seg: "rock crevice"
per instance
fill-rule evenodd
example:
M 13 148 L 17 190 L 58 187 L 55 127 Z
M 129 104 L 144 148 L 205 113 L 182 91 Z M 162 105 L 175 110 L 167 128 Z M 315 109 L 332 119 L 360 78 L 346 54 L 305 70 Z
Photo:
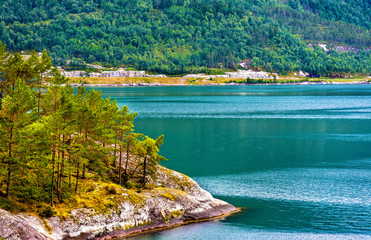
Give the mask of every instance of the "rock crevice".
M 221 216 L 236 211 L 235 207 L 223 201 L 213 198 L 211 194 L 201 188 L 195 181 L 184 175 L 160 166 L 158 172 L 158 178 L 156 182 L 157 187 L 151 190 L 143 190 L 140 194 L 140 199 L 136 201 L 132 201 L 128 200 L 120 202 L 112 211 L 105 213 L 98 212 L 93 209 L 85 208 L 80 208 L 72 210 L 70 215 L 65 219 L 54 217 L 43 220 L 37 217 L 25 214 L 13 214 L 4 210 L 0 210 L 0 237 L 8 239 L 33 239 L 37 240 L 52 239 L 60 240 L 65 239 L 109 239 L 115 237 L 123 237 L 129 235 L 138 233 L 143 231 L 180 225 L 190 221 L 206 219 Z M 48 232 L 45 228 L 45 222 L 52 229 Z

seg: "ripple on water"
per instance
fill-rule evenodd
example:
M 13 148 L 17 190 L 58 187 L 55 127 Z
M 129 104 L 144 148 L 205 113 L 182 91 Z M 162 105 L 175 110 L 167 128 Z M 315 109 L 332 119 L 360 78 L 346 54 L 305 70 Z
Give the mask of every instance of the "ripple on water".
M 249 239 L 269 239 L 280 240 L 295 239 L 318 240 L 331 240 L 335 239 L 344 240 L 360 240 L 371 239 L 371 236 L 363 234 L 341 234 L 339 233 L 333 234 L 306 232 L 298 232 L 280 231 L 261 229 L 254 229 L 236 226 L 220 222 L 205 222 L 207 223 L 194 224 L 155 233 L 133 237 L 133 239 L 150 240 L 160 240 L 164 239 L 169 240 L 184 240 L 207 239 L 212 239 L 217 240 L 221 239 L 226 240 Z
M 367 169 L 324 168 L 295 168 L 293 169 L 285 169 L 273 171 L 268 171 L 245 174 L 210 177 L 202 177 L 196 178 L 200 185 L 208 190 L 214 195 L 219 196 L 252 198 L 281 201 L 293 201 L 327 203 L 346 204 L 350 204 L 362 206 L 371 206 L 371 184 L 370 182 L 371 170 Z

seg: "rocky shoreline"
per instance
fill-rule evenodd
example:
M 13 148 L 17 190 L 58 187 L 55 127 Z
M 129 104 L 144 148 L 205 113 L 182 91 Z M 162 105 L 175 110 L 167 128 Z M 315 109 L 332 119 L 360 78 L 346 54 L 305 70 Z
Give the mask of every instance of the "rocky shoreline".
M 112 232 L 105 232 L 101 234 L 103 236 L 96 236 L 92 238 L 87 238 L 93 240 L 103 240 L 115 238 L 120 238 L 127 237 L 135 235 L 155 231 L 159 231 L 173 228 L 188 224 L 200 222 L 205 221 L 210 221 L 214 219 L 219 219 L 230 215 L 239 211 L 239 210 L 235 208 L 228 204 L 226 205 L 222 205 L 218 207 L 214 207 L 212 211 L 204 212 L 203 217 L 197 216 L 193 216 L 189 215 L 183 219 L 177 219 L 175 218 L 170 220 L 167 223 L 159 222 L 132 228 L 128 230 L 116 230 Z M 75 238 L 76 240 L 82 238 Z
M 238 210 L 237 208 L 223 201 L 213 198 L 211 194 L 201 188 L 195 181 L 180 173 L 161 167 L 158 168 L 158 178 L 155 183 L 158 187 L 138 192 L 127 189 L 119 189 L 117 194 L 121 199 L 125 199 L 108 211 L 101 212 L 91 208 L 80 208 L 72 210 L 69 215 L 62 218 L 57 216 L 43 219 L 37 216 L 23 213 L 19 214 L 14 214 L 0 209 L 0 237 L 11 240 L 26 239 L 45 240 L 50 239 L 61 240 L 70 239 L 81 240 L 85 239 L 90 240 L 95 239 L 102 240 L 123 237 L 157 229 L 165 229 L 197 221 L 207 220 L 212 218 L 225 216 Z

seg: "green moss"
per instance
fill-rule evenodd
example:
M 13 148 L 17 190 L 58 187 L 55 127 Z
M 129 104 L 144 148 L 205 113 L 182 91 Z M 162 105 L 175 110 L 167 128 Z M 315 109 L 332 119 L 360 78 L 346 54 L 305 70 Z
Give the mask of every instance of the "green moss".
M 74 221 L 74 217 L 71 214 L 72 210 L 80 208 L 84 208 L 91 209 L 91 215 L 113 213 L 119 212 L 119 206 L 126 202 L 134 205 L 138 209 L 142 208 L 146 204 L 146 200 L 151 197 L 160 197 L 165 198 L 171 201 L 175 201 L 182 197 L 186 196 L 188 194 L 182 189 L 187 190 L 193 187 L 193 181 L 188 177 L 184 175 L 176 173 L 163 167 L 160 167 L 161 174 L 167 174 L 166 180 L 179 187 L 177 188 L 179 189 L 165 188 L 166 181 L 160 186 L 153 185 L 153 189 L 144 189 L 140 191 L 132 184 L 133 189 L 128 189 L 111 182 L 106 182 L 90 178 L 82 179 L 80 182 L 78 194 L 74 194 L 72 195 L 61 203 L 56 203 L 55 208 L 51 208 L 49 205 L 42 203 L 31 205 L 25 205 L 29 207 L 26 212 L 33 212 L 43 217 L 58 216 L 61 221 L 70 220 Z M 3 198 L 0 198 L 0 204 L 10 210 L 17 210 L 21 205 L 14 201 Z M 184 214 L 179 210 L 167 214 L 163 214 L 165 221 L 167 221 L 175 217 L 179 217 Z
M 184 212 L 183 210 L 174 210 L 170 212 L 172 218 L 178 218 L 182 216 L 183 216 Z
M 170 219 L 169 218 L 165 211 L 163 210 L 161 210 L 161 213 L 166 223 L 168 223 Z
M 105 186 L 105 188 L 108 194 L 115 195 L 116 195 L 118 191 L 117 192 L 116 185 L 114 184 L 109 184 Z
M 175 189 L 167 188 L 158 187 L 158 188 L 152 190 L 151 192 L 154 193 L 151 195 L 157 196 L 155 195 L 159 196 L 164 197 L 170 200 L 170 201 L 174 201 L 181 197 L 185 196 L 187 194 L 183 191 Z
M 192 188 L 194 184 L 192 180 L 187 176 L 183 174 L 179 173 L 173 173 L 175 172 L 171 170 L 163 167 L 162 166 L 160 170 L 165 174 L 166 174 L 168 178 L 168 182 L 175 183 L 178 187 L 178 189 L 184 191 L 188 191 Z
M 146 221 L 142 223 L 140 223 L 136 226 L 141 226 L 148 225 L 152 223 L 151 221 Z M 129 226 L 128 229 L 130 228 Z
M 105 207 L 109 209 L 111 209 L 115 207 L 117 207 L 116 203 L 110 200 L 108 200 L 104 202 Z
M 126 192 L 127 196 L 127 200 L 131 201 L 129 202 L 136 205 L 143 206 L 145 203 L 146 197 L 143 195 L 138 193 L 133 190 L 127 190 Z
M 49 225 L 45 219 L 42 219 L 42 220 L 44 224 L 45 228 L 49 234 L 52 234 L 52 229 Z
M 58 212 L 57 210 L 57 215 L 60 219 L 61 220 L 67 220 L 70 216 L 70 212 L 68 210 L 64 211 L 59 210 Z
M 123 192 L 122 187 L 112 183 L 99 182 L 95 182 L 91 179 L 87 179 L 81 182 L 81 188 L 82 190 L 80 194 L 75 196 L 68 201 L 63 203 L 56 206 L 57 211 L 57 215 L 62 219 L 66 219 L 69 217 L 71 210 L 78 208 L 82 208 L 93 209 L 97 213 L 108 213 L 116 210 L 118 205 L 116 199 L 115 201 L 116 196 Z M 83 191 L 84 188 L 87 191 Z

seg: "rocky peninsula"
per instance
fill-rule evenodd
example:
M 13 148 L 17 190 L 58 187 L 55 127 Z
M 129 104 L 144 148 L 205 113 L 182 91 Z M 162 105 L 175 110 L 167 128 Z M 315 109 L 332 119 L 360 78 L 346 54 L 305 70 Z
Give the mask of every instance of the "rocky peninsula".
M 22 213 L 14 214 L 0 209 L 0 237 L 11 240 L 22 239 L 34 239 L 40 240 L 53 239 L 57 240 L 68 239 L 108 239 L 122 237 L 150 230 L 172 227 L 198 220 L 205 220 L 239 211 L 235 207 L 223 201 L 213 198 L 210 193 L 201 188 L 194 180 L 180 173 L 158 165 L 158 177 L 152 189 L 137 190 L 127 189 L 114 184 L 101 184 L 92 191 L 83 194 L 106 194 L 110 196 L 104 200 L 104 207 L 88 206 L 73 209 L 63 214 L 49 218 L 42 218 L 35 215 Z

